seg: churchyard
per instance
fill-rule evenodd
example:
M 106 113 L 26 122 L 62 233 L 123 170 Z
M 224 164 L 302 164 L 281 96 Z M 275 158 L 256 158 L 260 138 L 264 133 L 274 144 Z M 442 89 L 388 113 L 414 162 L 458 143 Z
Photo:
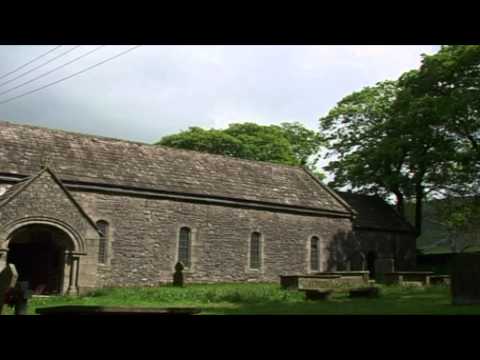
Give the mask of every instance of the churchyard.
M 230 283 L 198 284 L 185 282 L 182 262 L 176 264 L 172 283 L 150 287 L 122 287 L 102 288 L 74 296 L 50 295 L 33 295 L 26 282 L 17 280 L 18 274 L 14 265 L 10 264 L 0 272 L 0 313 L 7 315 L 29 315 L 41 312 L 51 314 L 65 314 L 65 311 L 72 314 L 129 315 L 203 314 L 208 315 L 272 314 L 367 315 L 480 315 L 480 294 L 478 283 L 480 276 L 480 262 L 477 254 L 458 254 L 451 276 L 440 276 L 424 271 L 394 271 L 393 259 L 378 259 L 375 268 L 378 281 L 369 279 L 369 271 L 341 271 L 286 275 L 280 276 L 279 283 Z
M 159 307 L 199 307 L 204 315 L 225 314 L 229 315 L 244 314 L 287 314 L 364 315 L 463 315 L 480 314 L 480 305 L 452 305 L 449 285 L 434 285 L 426 287 L 390 285 L 379 285 L 381 295 L 377 298 L 349 298 L 348 291 L 336 291 L 326 300 L 317 301 L 307 300 L 302 292 L 289 290 L 282 290 L 279 284 L 245 284 L 193 284 L 178 288 L 170 285 L 148 288 L 119 288 L 101 289 L 79 297 L 68 296 L 34 297 L 29 301 L 28 314 L 35 314 L 35 309 L 52 306 L 77 305 L 118 306 L 127 307 L 133 306 L 150 308 Z M 3 310 L 4 315 L 13 314 L 12 308 L 7 307 Z

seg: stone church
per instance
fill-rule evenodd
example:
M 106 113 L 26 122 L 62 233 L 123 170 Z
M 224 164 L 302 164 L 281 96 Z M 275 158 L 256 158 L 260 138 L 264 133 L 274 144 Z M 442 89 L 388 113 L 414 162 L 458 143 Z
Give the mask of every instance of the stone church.
M 399 269 L 411 269 L 415 263 L 415 236 L 410 226 L 379 198 L 365 206 L 371 199 L 350 199 L 349 194 L 338 194 L 324 185 L 305 168 L 238 159 L 135 142 L 80 134 L 0 121 L 0 268 L 7 263 L 15 263 L 21 280 L 28 281 L 35 293 L 79 293 L 104 286 L 151 286 L 171 282 L 175 264 L 180 261 L 184 262 L 186 279 L 191 282 L 278 281 L 280 275 L 313 273 L 338 269 L 359 269 L 372 265 L 372 258 L 393 257 Z

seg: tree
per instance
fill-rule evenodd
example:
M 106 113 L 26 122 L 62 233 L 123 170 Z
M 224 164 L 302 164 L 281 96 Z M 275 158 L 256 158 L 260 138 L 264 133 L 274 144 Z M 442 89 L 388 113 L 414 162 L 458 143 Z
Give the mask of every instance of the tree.
M 253 123 L 239 123 L 229 125 L 223 132 L 233 137 L 241 142 L 243 146 L 243 151 L 242 158 L 260 161 L 267 161 L 292 165 L 298 165 L 292 146 L 282 131 L 278 127 L 272 126 L 264 126 Z
M 454 144 L 455 159 L 443 169 L 446 177 L 451 180 L 437 191 L 456 191 L 458 195 L 475 195 L 478 191 L 480 168 L 480 46 L 475 45 L 467 46 L 443 46 L 439 52 L 433 55 L 423 57 L 422 65 L 419 71 L 411 72 L 404 75 L 400 81 L 403 90 L 399 97 L 399 103 L 404 108 L 402 113 L 412 121 L 424 123 L 441 135 L 444 141 Z
M 434 207 L 436 214 L 436 218 L 439 224 L 445 228 L 447 236 L 447 241 L 453 253 L 463 252 L 469 248 L 475 246 L 480 246 L 480 197 L 448 197 L 434 202 Z
M 197 127 L 190 127 L 188 130 L 175 134 L 163 137 L 160 141 L 155 144 L 182 149 L 192 150 L 235 157 L 240 157 L 244 156 L 244 146 L 242 142 L 234 137 L 222 131 L 213 129 L 209 130 L 205 130 Z
M 376 193 L 383 196 L 394 194 L 397 201 L 397 209 L 403 214 L 405 199 L 415 202 L 415 227 L 419 236 L 422 229 L 422 204 L 429 196 L 441 194 L 456 188 L 457 193 L 478 192 L 480 158 L 478 151 L 480 131 L 479 115 L 480 83 L 480 48 L 476 46 L 466 47 L 444 47 L 436 54 L 423 57 L 421 69 L 405 73 L 398 81 L 386 81 L 347 96 L 320 121 L 321 129 L 328 134 L 330 154 L 339 157 L 326 168 L 335 174 L 335 183 L 339 186 L 349 185 L 360 191 Z
M 324 139 L 319 133 L 306 128 L 301 124 L 297 122 L 291 123 L 285 122 L 280 124 L 280 128 L 290 143 L 298 163 L 301 165 L 306 166 L 312 170 L 314 170 L 319 158 L 319 152 L 324 144 Z
M 259 161 L 266 161 L 284 164 L 306 166 L 319 178 L 323 179 L 324 175 L 319 171 L 315 169 L 315 165 L 318 160 L 318 153 L 323 142 L 319 134 L 314 131 L 305 128 L 301 123 L 283 123 L 279 126 L 275 125 L 266 126 L 253 123 L 243 123 L 231 124 L 227 129 L 221 130 L 212 129 L 206 130 L 196 127 L 192 127 L 188 130 L 162 138 L 157 144 L 172 147 L 199 151 Z
M 326 157 L 337 157 L 325 168 L 333 173 L 335 177 L 333 183 L 334 187 L 350 186 L 355 190 L 379 195 L 384 197 L 393 193 L 396 197 L 398 210 L 403 213 L 405 197 L 411 193 L 410 182 L 405 168 L 406 164 L 407 150 L 403 143 L 401 131 L 391 125 L 393 117 L 392 107 L 399 90 L 397 82 L 393 81 L 384 81 L 372 87 L 367 87 L 344 98 L 324 117 L 320 119 L 320 128 L 326 137 L 328 152 Z
M 386 81 L 364 89 L 346 97 L 325 117 L 320 120 L 321 129 L 328 135 L 330 155 L 337 155 L 337 160 L 331 162 L 327 168 L 334 173 L 336 186 L 349 185 L 355 189 L 365 192 L 372 192 L 385 197 L 392 194 L 396 197 L 397 210 L 403 215 L 405 200 L 412 199 L 415 204 L 415 225 L 418 236 L 422 232 L 422 205 L 427 194 L 442 185 L 448 177 L 448 166 L 452 166 L 454 148 L 455 144 L 444 136 L 436 129 L 431 127 L 427 115 L 419 121 L 416 111 L 422 106 L 427 106 L 426 102 L 421 102 L 416 98 L 406 95 L 404 88 L 396 81 Z

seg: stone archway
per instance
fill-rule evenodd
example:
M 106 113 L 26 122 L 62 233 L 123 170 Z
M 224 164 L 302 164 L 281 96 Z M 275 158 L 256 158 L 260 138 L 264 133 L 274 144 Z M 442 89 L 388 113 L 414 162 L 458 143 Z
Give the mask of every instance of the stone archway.
M 8 239 L 8 248 L 7 263 L 12 263 L 16 266 L 19 276 L 19 281 L 27 281 L 31 290 L 38 294 L 58 294 L 63 293 L 66 283 L 70 282 L 69 277 L 71 272 L 67 270 L 70 265 L 66 257 L 66 253 L 71 253 L 74 249 L 74 243 L 68 234 L 55 226 L 44 224 L 28 224 L 20 227 L 14 230 L 10 235 Z

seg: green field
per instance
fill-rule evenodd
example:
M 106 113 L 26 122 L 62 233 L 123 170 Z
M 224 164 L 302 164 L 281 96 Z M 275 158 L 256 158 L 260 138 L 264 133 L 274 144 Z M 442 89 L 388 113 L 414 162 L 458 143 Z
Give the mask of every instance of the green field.
M 278 284 L 216 284 L 202 285 L 198 284 L 180 288 L 169 286 L 162 286 L 155 288 L 121 288 L 101 289 L 84 296 L 78 297 L 57 296 L 34 298 L 30 301 L 29 312 L 34 314 L 37 307 L 68 305 L 130 306 L 147 307 L 198 307 L 202 309 L 202 314 L 340 314 L 348 315 L 355 314 L 436 314 L 480 314 L 480 305 L 458 306 L 451 305 L 451 301 L 448 286 L 434 286 L 423 288 L 392 286 L 381 286 L 381 297 L 374 299 L 349 299 L 346 292 L 334 293 L 328 301 L 306 301 L 302 292 L 281 290 Z M 4 308 L 4 313 L 11 314 L 13 310 Z

